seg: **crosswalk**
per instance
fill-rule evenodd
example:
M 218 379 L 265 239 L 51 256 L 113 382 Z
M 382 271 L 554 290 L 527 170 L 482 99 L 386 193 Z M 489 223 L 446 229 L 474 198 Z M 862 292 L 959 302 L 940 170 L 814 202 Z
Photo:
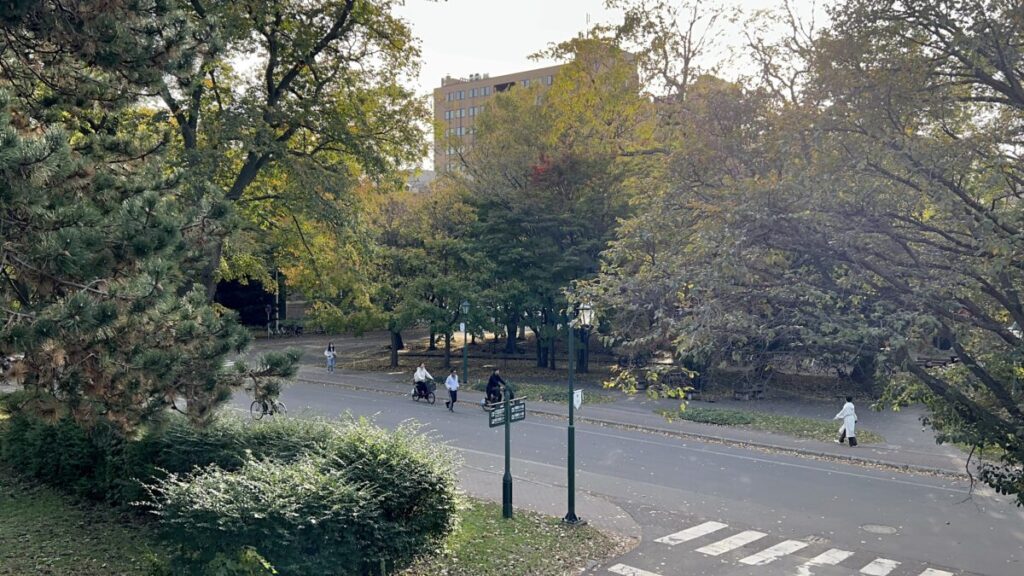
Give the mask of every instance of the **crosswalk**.
M 733 553 L 732 559 L 742 555 L 737 562 L 749 566 L 766 566 L 786 557 L 794 558 L 799 565 L 798 574 L 812 574 L 815 567 L 833 566 L 848 569 L 850 574 L 870 576 L 956 576 L 951 572 L 929 567 L 918 573 L 908 565 L 901 571 L 901 562 L 893 559 L 867 556 L 862 552 L 858 553 L 837 548 L 822 550 L 819 544 L 801 540 L 785 540 L 766 546 L 772 540 L 767 533 L 754 530 L 730 531 L 727 524 L 715 521 L 707 521 L 655 539 L 654 542 L 671 548 L 693 541 L 694 552 L 707 557 L 724 557 Z M 617 563 L 607 568 L 607 572 L 620 576 L 670 576 L 621 563 Z

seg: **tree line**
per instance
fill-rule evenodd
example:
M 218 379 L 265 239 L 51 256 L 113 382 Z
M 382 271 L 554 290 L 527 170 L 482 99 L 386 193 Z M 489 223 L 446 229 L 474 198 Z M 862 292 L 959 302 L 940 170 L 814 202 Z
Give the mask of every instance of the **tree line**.
M 1005 493 L 1024 493 L 1024 407 L 1020 136 L 1024 105 L 1021 58 L 1022 12 L 1016 1 L 958 0 L 928 3 L 869 0 L 838 1 L 817 27 L 787 8 L 745 16 L 701 2 L 613 0 L 623 20 L 551 47 L 543 54 L 567 62 L 549 87 L 520 87 L 494 97 L 478 120 L 471 149 L 451 142 L 461 167 L 423 196 L 401 191 L 402 172 L 425 152 L 426 106 L 408 88 L 419 58 L 417 43 L 388 0 L 236 2 L 58 2 L 15 0 L 2 13 L 0 159 L 2 353 L 25 353 L 25 386 L 37 391 L 38 410 L 132 424 L 184 397 L 198 421 L 243 377 L 222 368 L 225 355 L 247 341 L 228 313 L 211 303 L 217 279 L 270 280 L 276 270 L 314 302 L 311 315 L 326 325 L 355 330 L 388 328 L 396 353 L 403 329 L 423 323 L 447 341 L 461 321 L 473 332 L 504 332 L 509 353 L 522 326 L 537 335 L 537 364 L 552 368 L 575 304 L 589 300 L 599 311 L 598 337 L 625 357 L 668 354 L 695 376 L 724 365 L 767 371 L 780 361 L 833 366 L 887 404 L 926 403 L 941 439 L 1001 448 L 1002 460 L 983 466 L 983 479 Z M 744 75 L 712 60 L 723 25 L 742 21 Z M 951 362 L 935 368 L 919 361 L 932 343 L 942 343 Z M 287 374 L 288 359 L 273 359 L 254 375 Z

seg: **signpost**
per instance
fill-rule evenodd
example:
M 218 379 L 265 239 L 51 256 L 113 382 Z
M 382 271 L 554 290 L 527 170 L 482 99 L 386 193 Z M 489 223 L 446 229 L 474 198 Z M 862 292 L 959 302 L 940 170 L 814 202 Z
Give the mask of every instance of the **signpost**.
M 489 427 L 505 426 L 505 469 L 503 479 L 503 518 L 512 518 L 512 477 L 510 471 L 510 435 L 511 423 L 525 420 L 526 414 L 526 407 L 524 398 L 510 400 L 506 398 L 502 403 L 502 410 L 493 410 L 489 412 Z

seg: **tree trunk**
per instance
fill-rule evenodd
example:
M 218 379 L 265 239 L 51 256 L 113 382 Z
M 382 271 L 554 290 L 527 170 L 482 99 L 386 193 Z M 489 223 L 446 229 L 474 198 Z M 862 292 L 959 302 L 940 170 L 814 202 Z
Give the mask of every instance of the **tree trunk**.
M 859 354 L 854 360 L 851 371 L 850 378 L 861 392 L 873 398 L 877 396 L 876 381 L 877 358 L 875 354 Z
M 445 339 L 445 344 L 444 367 L 449 369 L 451 365 L 451 339 L 452 337 L 450 333 L 446 333 L 444 337 Z
M 520 340 L 525 340 L 526 338 L 526 328 L 525 324 L 521 324 L 520 326 L 519 324 L 519 334 L 517 339 Z
M 390 361 L 390 368 L 398 368 L 398 351 L 402 344 L 402 339 L 399 331 L 390 331 L 391 340 Z
M 507 334 L 506 343 L 504 352 L 507 354 L 514 354 L 517 352 L 516 341 L 516 336 L 518 332 L 517 324 L 513 322 L 506 326 Z
M 549 367 L 552 371 L 557 369 L 556 359 L 557 346 L 557 337 L 552 337 L 549 341 L 549 350 L 548 355 L 549 363 Z
M 433 329 L 431 328 L 429 338 L 428 351 L 432 351 L 436 350 L 436 337 L 437 335 Z
M 537 368 L 545 368 L 547 365 L 547 352 L 548 352 L 546 340 L 542 338 L 539 334 L 537 334 L 536 341 L 536 348 Z

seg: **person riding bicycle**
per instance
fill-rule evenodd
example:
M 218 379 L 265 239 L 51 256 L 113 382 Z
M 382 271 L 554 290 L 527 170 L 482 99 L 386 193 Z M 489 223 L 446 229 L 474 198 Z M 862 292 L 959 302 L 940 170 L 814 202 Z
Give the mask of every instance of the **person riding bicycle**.
M 502 402 L 502 387 L 507 387 L 506 382 L 501 378 L 499 369 L 495 369 L 489 379 L 485 390 L 487 402 L 490 403 Z
M 434 379 L 425 368 L 425 363 L 421 363 L 417 368 L 414 375 L 415 390 L 419 396 L 426 397 L 429 392 L 428 382 L 432 381 Z

